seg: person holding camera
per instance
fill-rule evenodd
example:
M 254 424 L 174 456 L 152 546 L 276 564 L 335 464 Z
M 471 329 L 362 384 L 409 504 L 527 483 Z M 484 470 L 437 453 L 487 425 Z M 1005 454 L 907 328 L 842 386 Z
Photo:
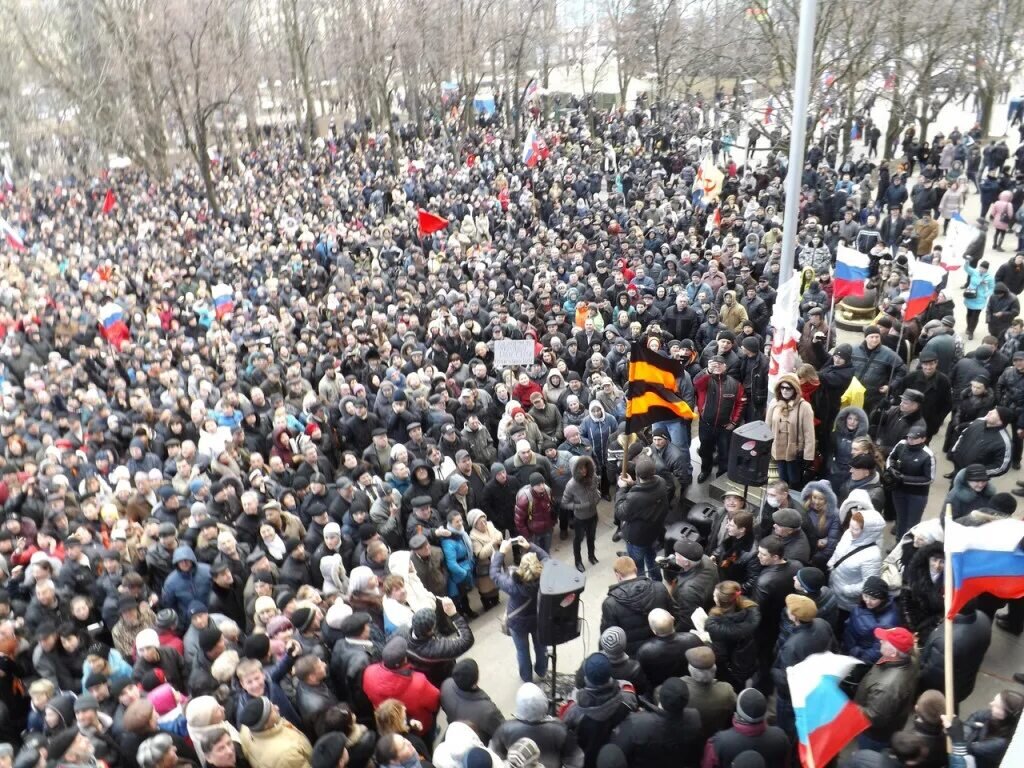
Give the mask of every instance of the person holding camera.
M 515 646 L 520 677 L 523 682 L 533 682 L 532 670 L 541 678 L 545 677 L 547 669 L 546 648 L 540 643 L 537 631 L 537 611 L 539 584 L 544 562 L 549 558 L 547 552 L 519 536 L 513 539 L 504 540 L 497 551 L 492 554 L 490 566 L 490 577 L 500 590 L 509 596 L 505 617 L 505 627 Z M 506 570 L 504 566 L 506 557 L 515 548 L 522 556 L 516 567 Z M 531 661 L 530 648 L 531 637 L 536 659 Z

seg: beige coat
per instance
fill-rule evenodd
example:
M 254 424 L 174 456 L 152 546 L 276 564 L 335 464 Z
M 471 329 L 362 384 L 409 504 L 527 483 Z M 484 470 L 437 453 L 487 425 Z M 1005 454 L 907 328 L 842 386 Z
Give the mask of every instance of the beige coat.
M 241 728 L 241 743 L 245 756 L 253 768 L 307 768 L 311 765 L 312 747 L 308 739 L 288 721 L 281 717 L 275 725 L 266 730 L 254 733 L 247 727 Z
M 492 554 L 500 544 L 502 540 L 502 535 L 488 519 L 486 532 L 481 532 L 474 527 L 469 530 L 469 534 L 476 563 L 476 583 L 479 593 L 483 596 L 497 595 L 499 589 L 489 576 L 489 567 Z
M 812 407 L 801 396 L 799 380 L 794 374 L 785 374 L 780 378 L 775 391 L 775 399 L 767 411 L 766 421 L 773 434 L 772 457 L 778 461 L 792 461 L 802 457 L 806 461 L 813 461 L 815 453 L 814 416 Z M 789 405 L 779 397 L 779 385 L 785 382 L 795 387 L 795 399 Z

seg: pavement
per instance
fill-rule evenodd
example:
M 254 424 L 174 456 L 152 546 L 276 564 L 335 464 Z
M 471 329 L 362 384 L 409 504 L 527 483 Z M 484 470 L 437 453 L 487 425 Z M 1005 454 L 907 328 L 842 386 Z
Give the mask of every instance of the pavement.
M 583 623 L 581 637 L 558 647 L 557 670 L 560 675 L 574 673 L 588 654 L 596 651 L 600 632 L 600 609 L 607 590 L 615 581 L 610 565 L 625 545 L 611 541 L 613 529 L 611 504 L 604 502 L 600 505 L 596 555 L 600 562 L 586 569 L 586 587 L 581 598 L 580 615 Z M 481 686 L 507 715 L 514 710 L 515 695 L 520 685 L 512 640 L 500 632 L 497 615 L 504 610 L 503 603 L 471 623 L 477 641 L 467 656 L 477 659 L 481 670 Z M 965 714 L 984 708 L 996 693 L 1006 688 L 1024 691 L 1024 687 L 1013 682 L 1012 673 L 1024 670 L 1024 636 L 1014 636 L 994 626 L 990 648 L 983 663 L 974 692 L 960 708 Z M 940 450 L 936 450 L 938 461 L 937 479 L 931 491 L 925 519 L 939 515 L 948 483 L 941 477 L 952 468 Z M 568 564 L 573 563 L 572 540 L 560 541 L 556 532 L 552 555 Z M 991 238 L 985 256 L 992 263 L 991 272 L 1014 254 L 1012 249 L 1000 253 L 991 250 Z M 994 482 L 998 490 L 1009 491 L 1024 474 L 1012 471 Z M 709 487 L 693 483 L 685 495 L 694 502 L 709 499 Z M 977 217 L 979 210 L 979 195 L 972 193 L 966 202 L 965 217 L 970 221 Z M 962 303 L 958 301 L 956 307 L 957 328 L 965 328 L 966 316 Z M 861 339 L 854 333 L 840 331 L 840 340 L 858 344 Z M 976 347 L 985 330 L 983 318 L 974 342 L 968 343 L 968 350 Z M 950 281 L 953 292 L 959 299 L 961 282 L 958 275 Z M 697 441 L 695 435 L 692 450 L 695 477 L 698 471 Z M 1014 235 L 1007 237 L 1007 248 L 1017 245 Z M 942 432 L 932 441 L 935 446 L 941 447 Z M 1008 141 L 1012 153 L 1016 145 L 1015 135 Z M 1017 516 L 1024 516 L 1024 499 Z M 967 128 L 966 121 L 955 123 Z

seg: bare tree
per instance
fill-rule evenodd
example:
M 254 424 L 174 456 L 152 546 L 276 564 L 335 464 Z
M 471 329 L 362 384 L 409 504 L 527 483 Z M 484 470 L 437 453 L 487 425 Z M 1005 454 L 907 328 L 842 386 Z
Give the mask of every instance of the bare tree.
M 230 32 L 251 10 L 247 0 L 172 0 L 164 9 L 159 29 L 159 60 L 170 97 L 170 104 L 187 150 L 193 155 L 202 177 L 210 207 L 219 214 L 219 204 L 210 155 L 210 122 L 229 104 L 239 91 L 240 84 L 235 74 L 244 70 L 249 51 L 237 48 L 239 41 Z
M 970 20 L 967 28 L 979 118 L 983 135 L 989 133 L 994 106 L 998 96 L 1009 89 L 1011 78 L 1019 71 L 1024 59 L 1024 4 L 1018 0 L 970 0 L 959 4 L 958 10 L 961 17 Z

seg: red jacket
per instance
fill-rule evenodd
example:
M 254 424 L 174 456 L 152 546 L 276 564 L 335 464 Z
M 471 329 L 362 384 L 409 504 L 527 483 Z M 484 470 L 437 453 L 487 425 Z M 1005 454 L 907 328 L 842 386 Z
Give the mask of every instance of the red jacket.
M 438 689 L 430 683 L 426 676 L 408 666 L 395 670 L 389 669 L 379 662 L 367 667 L 363 674 L 362 689 L 375 709 L 385 700 L 391 698 L 397 699 L 405 705 L 409 718 L 419 720 L 423 725 L 424 733 L 428 733 L 432 730 L 435 717 L 440 707 L 440 694 Z
M 546 491 L 539 495 L 533 493 L 531 486 L 526 486 L 517 493 L 514 518 L 515 526 L 518 533 L 527 538 L 553 530 L 555 522 L 550 494 Z
M 163 630 L 158 633 L 158 638 L 161 646 L 171 647 L 184 657 L 185 653 L 182 639 L 176 635 L 172 630 Z

